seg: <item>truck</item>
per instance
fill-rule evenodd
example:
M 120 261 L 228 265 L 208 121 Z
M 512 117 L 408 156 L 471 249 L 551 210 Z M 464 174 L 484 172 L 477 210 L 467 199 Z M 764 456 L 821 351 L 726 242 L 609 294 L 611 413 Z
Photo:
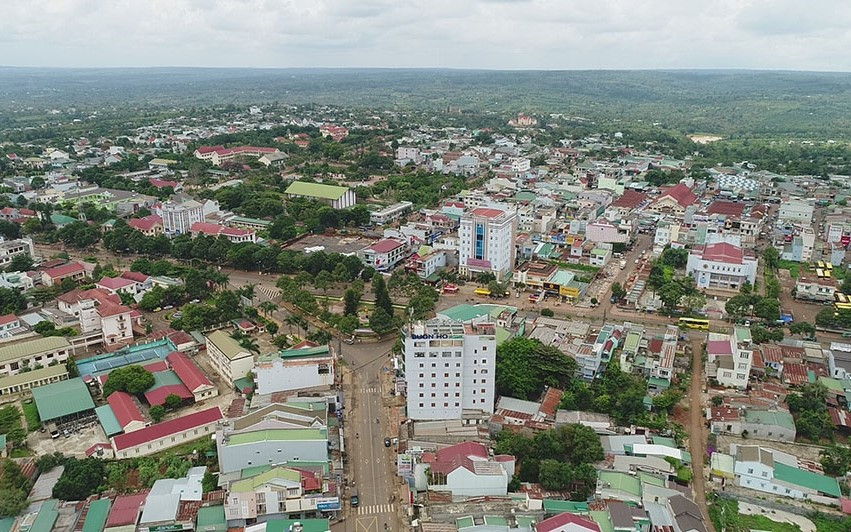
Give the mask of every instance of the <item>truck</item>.
M 626 259 L 622 259 L 619 264 L 621 270 L 624 270 L 626 267 L 627 263 Z

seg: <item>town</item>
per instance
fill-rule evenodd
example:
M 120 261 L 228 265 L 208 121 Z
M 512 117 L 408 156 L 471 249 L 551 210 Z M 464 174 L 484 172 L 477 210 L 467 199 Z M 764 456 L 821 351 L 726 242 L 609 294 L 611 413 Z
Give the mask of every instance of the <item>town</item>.
M 779 522 L 789 530 L 847 530 L 851 523 L 851 401 L 851 305 L 849 169 L 829 141 L 797 141 L 810 166 L 776 165 L 723 150 L 721 137 L 695 136 L 672 143 L 558 114 L 506 114 L 497 125 L 479 128 L 454 111 L 427 117 L 389 111 L 257 103 L 208 115 L 168 116 L 112 133 L 56 136 L 14 135 L 0 145 L 0 455 L 0 530 L 12 532 L 302 531 L 541 532 L 677 532 L 764 529 Z

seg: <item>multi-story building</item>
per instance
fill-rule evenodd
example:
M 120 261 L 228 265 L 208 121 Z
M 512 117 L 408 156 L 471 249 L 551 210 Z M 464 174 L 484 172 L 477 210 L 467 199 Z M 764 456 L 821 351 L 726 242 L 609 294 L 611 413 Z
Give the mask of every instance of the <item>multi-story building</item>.
M 817 473 L 800 463 L 795 456 L 772 449 L 753 445 L 738 445 L 732 444 L 731 453 L 735 458 L 734 472 L 737 484 L 742 487 L 769 494 L 775 497 L 780 496 L 803 500 L 808 500 L 824 504 L 837 505 L 842 495 L 837 479 Z
M 799 299 L 821 302 L 833 302 L 836 289 L 836 281 L 832 278 L 807 277 L 803 276 L 797 279 L 795 289 L 795 297 Z
M 515 457 L 510 455 L 492 456 L 486 446 L 476 442 L 465 442 L 440 449 L 436 452 L 423 457 L 423 462 L 416 464 L 414 475 L 415 486 L 419 490 L 430 490 L 451 493 L 453 497 L 506 496 L 508 483 L 515 471 Z
M 34 257 L 33 241 L 29 238 L 20 238 L 22 239 L 11 240 L 7 241 L 0 239 L 0 267 L 4 268 L 11 262 L 12 258 L 18 255 L 29 255 L 30 257 Z
M 628 223 L 624 222 L 613 223 L 603 217 L 591 223 L 586 226 L 586 239 L 593 242 L 602 243 L 625 243 L 630 240 L 632 232 L 632 225 Z
M 329 346 L 306 347 L 291 349 L 259 357 L 257 366 L 252 370 L 256 376 L 257 388 L 257 393 L 262 395 L 285 391 L 314 388 L 326 389 L 333 385 L 335 381 L 334 355 Z
M 197 222 L 190 226 L 190 231 L 193 238 L 202 235 L 209 236 L 215 238 L 223 236 L 233 243 L 256 242 L 256 232 L 252 230 L 220 225 L 215 223 Z
M 461 218 L 459 232 L 460 243 L 459 256 L 459 273 L 463 276 L 471 277 L 475 274 L 486 272 L 493 273 L 499 282 L 510 278 L 515 261 L 515 242 L 517 227 L 515 214 L 501 209 L 479 207 L 463 214 Z
M 743 390 L 747 387 L 753 363 L 753 349 L 747 329 L 736 327 L 732 334 L 710 333 L 706 346 L 707 360 L 706 364 L 708 377 L 715 379 L 721 386 Z
M 36 365 L 46 367 L 53 363 L 64 364 L 73 353 L 73 348 L 65 337 L 43 337 L 14 342 L 4 343 L 0 349 L 0 376 L 7 376 L 19 374 L 23 368 L 35 369 Z
M 357 252 L 358 258 L 362 261 L 365 266 L 371 267 L 379 271 L 389 271 L 405 259 L 408 253 L 408 249 L 404 242 L 392 239 L 383 239 Z
M 163 230 L 165 234 L 170 236 L 188 233 L 193 224 L 204 221 L 204 208 L 202 204 L 195 200 L 186 196 L 176 196 L 169 201 L 154 206 L 154 212 L 162 218 Z
M 262 472 L 255 468 L 243 472 L 238 480 L 227 483 L 227 495 L 224 504 L 226 518 L 231 524 L 244 525 L 248 522 L 273 518 L 293 518 L 300 519 L 321 517 L 323 512 L 336 511 L 341 508 L 339 496 L 329 489 L 334 485 L 324 480 L 320 471 L 313 471 L 300 467 L 282 467 L 278 466 Z
M 785 245 L 781 253 L 781 259 L 797 262 L 809 262 L 812 258 L 815 240 L 815 232 L 809 227 L 803 227 L 798 235 L 795 235 L 791 243 Z
M 248 375 L 254 365 L 254 357 L 252 353 L 243 347 L 223 331 L 217 330 L 208 335 L 206 339 L 207 353 L 212 366 L 229 385 L 233 386 L 235 381 Z
M 814 209 L 813 205 L 804 201 L 798 200 L 791 200 L 781 203 L 778 214 L 778 224 L 786 222 L 788 223 L 809 225 L 812 221 Z
M 844 213 L 835 213 L 826 215 L 824 221 L 824 238 L 827 243 L 840 243 L 846 247 L 851 241 L 851 217 Z
M 72 262 L 47 269 L 41 272 L 41 282 L 47 286 L 52 286 L 61 284 L 64 279 L 69 278 L 76 282 L 78 282 L 86 278 L 86 270 L 82 264 L 76 262 Z
M 491 414 L 494 407 L 496 338 L 494 324 L 464 324 L 458 321 L 435 319 L 429 321 L 415 323 L 403 329 L 404 355 L 404 374 L 407 390 L 407 418 L 418 420 L 434 420 L 461 419 L 463 411 L 478 411 Z
M 740 247 L 724 242 L 707 245 L 700 249 L 692 250 L 689 255 L 686 268 L 686 273 L 694 278 L 699 289 L 714 288 L 734 290 L 738 290 L 745 281 L 753 284 L 756 278 L 757 268 L 757 259 L 745 253 Z
M 403 201 L 383 208 L 383 209 L 370 213 L 370 223 L 377 225 L 383 225 L 399 218 L 410 211 L 413 205 L 410 201 Z
M 121 304 L 120 297 L 116 294 L 111 294 L 105 290 L 98 288 L 88 290 L 74 290 L 58 297 L 57 301 L 59 310 L 68 315 L 76 317 L 79 323 L 80 332 L 84 334 L 96 331 L 101 331 L 104 345 L 109 345 L 128 342 L 134 338 L 131 319 L 132 309 Z

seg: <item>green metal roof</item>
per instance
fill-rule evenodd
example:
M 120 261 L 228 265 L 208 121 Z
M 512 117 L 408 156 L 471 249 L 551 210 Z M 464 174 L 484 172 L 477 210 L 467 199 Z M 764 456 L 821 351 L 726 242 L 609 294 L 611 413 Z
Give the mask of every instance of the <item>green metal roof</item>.
M 10 361 L 56 351 L 70 348 L 70 343 L 63 337 L 49 337 L 37 338 L 6 345 L 0 348 L 0 362 Z
M 674 448 L 678 448 L 676 442 L 674 438 L 660 436 L 658 435 L 653 435 L 651 438 L 652 444 L 657 445 L 663 445 Z
M 106 405 L 100 406 L 95 408 L 95 412 L 102 427 L 107 437 L 109 437 L 123 432 L 123 428 L 121 426 L 110 405 Z
M 195 530 L 198 532 L 223 532 L 227 530 L 224 506 L 220 505 L 208 506 L 200 508 L 197 515 L 197 524 Z M 88 532 L 84 530 L 83 532 Z
M 0 449 L 5 449 L 7 442 L 7 435 L 5 434 L 0 434 Z
M 206 336 L 228 359 L 232 360 L 244 358 L 248 356 L 252 356 L 250 352 L 241 346 L 225 332 L 221 330 L 217 330 Z
M 768 425 L 776 425 L 792 431 L 796 430 L 796 426 L 793 417 L 789 412 L 783 411 L 774 411 L 748 410 L 745 413 L 745 420 L 749 423 L 756 423 Z
M 331 200 L 336 200 L 341 198 L 349 189 L 344 187 L 314 183 L 310 183 L 295 181 L 286 189 L 286 194 L 291 194 Z
M 267 220 L 238 216 L 234 216 L 227 221 L 232 222 L 237 222 L 237 223 L 241 222 L 254 224 L 268 226 L 272 224 L 272 222 Z
M 0 520 L 0 532 L 10 532 L 15 522 L 15 517 L 8 517 Z
M 841 491 L 838 483 L 836 479 L 831 477 L 793 467 L 775 461 L 774 468 L 774 478 L 783 482 L 810 489 L 822 493 L 836 497 L 841 497 Z
M 843 382 L 837 379 L 821 376 L 817 380 L 826 386 L 827 389 L 835 393 L 844 394 Z
M 439 314 L 451 319 L 459 321 L 466 322 L 478 317 L 486 315 L 492 315 L 495 311 L 497 315 L 504 310 L 508 310 L 515 313 L 518 310 L 514 307 L 502 305 L 481 304 L 477 305 L 462 304 L 440 311 Z
M 69 415 L 90 410 L 94 410 L 95 406 L 88 388 L 80 377 L 67 380 L 31 389 L 38 411 L 41 421 L 48 421 Z
M 3 389 L 15 386 L 19 386 L 25 384 L 62 375 L 67 375 L 67 367 L 63 364 L 58 364 L 53 366 L 49 366 L 34 370 L 0 378 L 0 389 Z
M 557 270 L 553 275 L 550 280 L 550 282 L 557 284 L 561 286 L 566 286 L 570 284 L 575 278 L 575 273 L 567 270 Z
M 666 389 L 670 387 L 670 381 L 666 379 L 659 377 L 650 377 L 648 380 L 648 384 L 653 387 L 659 389 Z
M 640 498 L 641 495 L 641 484 L 638 478 L 625 473 L 612 471 L 600 470 L 598 473 L 598 481 L 607 483 L 611 489 L 622 491 Z
M 588 503 L 584 502 L 577 502 L 564 500 L 544 499 L 543 502 L 543 507 L 546 515 L 551 515 L 567 512 L 579 514 L 585 514 L 590 510 Z
M 42 504 L 35 520 L 29 530 L 29 532 L 51 532 L 51 531 L 57 520 L 58 516 L 57 506 L 59 501 L 52 499 L 46 501 Z
M 155 372 L 153 373 L 155 384 L 147 391 L 152 391 L 165 386 L 171 386 L 184 384 L 173 370 L 167 370 L 165 371 Z
M 278 519 L 267 521 L 266 532 L 288 532 L 291 526 L 297 523 L 301 524 L 304 532 L 330 532 L 330 525 L 327 519 Z
M 589 511 L 589 516 L 599 527 L 601 532 L 614 532 L 614 527 L 611 521 L 611 518 L 608 510 Z
M 82 532 L 102 532 L 104 528 L 108 515 L 110 507 L 110 499 L 100 499 L 94 501 L 90 504 L 82 530 Z
M 300 484 L 301 474 L 296 470 L 283 467 L 277 467 L 250 478 L 245 478 L 233 483 L 229 490 L 233 492 L 253 492 L 260 486 L 277 479 L 281 479 L 292 482 L 296 484 Z
M 271 429 L 231 435 L 227 445 L 238 445 L 256 443 L 266 441 L 288 441 L 311 440 L 322 440 L 327 438 L 321 429 Z
M 456 525 L 459 530 L 465 528 L 476 526 L 474 520 L 472 516 L 464 516 L 466 517 L 456 518 Z
M 77 221 L 77 219 L 67 216 L 60 214 L 51 214 L 50 218 L 51 222 L 55 225 L 66 225 Z
M 329 345 L 325 345 L 321 346 L 299 349 L 292 349 L 280 351 L 277 355 L 282 358 L 296 358 L 309 357 L 321 355 L 329 355 Z
M 485 515 L 484 520 L 485 525 L 494 526 L 507 526 L 508 524 L 507 519 L 501 516 Z
M 660 487 L 666 487 L 667 483 L 665 479 L 662 477 L 645 472 L 639 471 L 637 477 L 640 483 L 644 483 Z
M 517 528 L 531 529 L 533 524 L 537 522 L 535 518 L 531 516 L 516 515 Z
M 241 392 L 245 390 L 253 390 L 254 386 L 254 382 L 252 378 L 245 376 L 247 377 L 242 377 L 234 380 L 234 387 Z

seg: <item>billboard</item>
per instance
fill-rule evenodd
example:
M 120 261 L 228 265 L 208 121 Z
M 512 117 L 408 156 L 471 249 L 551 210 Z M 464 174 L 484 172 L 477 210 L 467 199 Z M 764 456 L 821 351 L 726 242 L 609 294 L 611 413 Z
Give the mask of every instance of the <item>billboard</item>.
M 414 458 L 412 455 L 406 453 L 397 455 L 397 475 L 402 476 L 410 476 L 413 470 Z
M 319 511 L 336 511 L 341 509 L 340 501 L 338 497 L 329 497 L 327 498 L 321 498 L 316 500 L 316 506 Z

